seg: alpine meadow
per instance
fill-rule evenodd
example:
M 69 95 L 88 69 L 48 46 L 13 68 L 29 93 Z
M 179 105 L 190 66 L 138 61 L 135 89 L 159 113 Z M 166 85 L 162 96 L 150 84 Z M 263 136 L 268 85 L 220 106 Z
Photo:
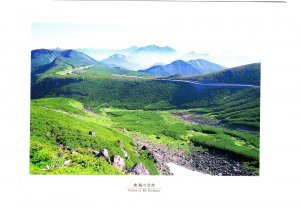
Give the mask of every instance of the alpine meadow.
M 147 46 L 134 46 L 120 50 L 90 48 L 72 49 L 36 49 L 31 51 L 31 105 L 30 128 L 30 174 L 93 175 L 177 175 L 173 165 L 184 168 L 187 176 L 191 171 L 196 171 L 200 175 L 233 176 L 259 176 L 260 154 L 260 85 L 261 67 L 259 62 L 231 67 L 221 65 L 210 56 L 209 60 L 200 54 L 190 54 L 180 55 L 173 47 L 165 46 L 149 45 Z

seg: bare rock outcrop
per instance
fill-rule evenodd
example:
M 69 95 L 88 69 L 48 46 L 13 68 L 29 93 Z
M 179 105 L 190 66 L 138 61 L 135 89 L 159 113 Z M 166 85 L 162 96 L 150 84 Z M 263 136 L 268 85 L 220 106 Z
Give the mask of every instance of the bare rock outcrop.
M 71 164 L 71 160 L 66 160 L 65 162 L 64 160 L 63 166 L 65 167 L 70 165 Z
M 94 136 L 92 137 L 96 137 L 96 131 L 89 131 L 89 135 Z
M 129 174 L 138 175 L 150 175 L 150 174 L 146 167 L 141 163 L 138 163 L 136 164 L 129 170 L 128 171 Z
M 111 162 L 108 150 L 107 149 L 103 149 L 101 152 L 101 156 L 111 164 Z
M 125 172 L 126 168 L 126 165 L 124 159 L 118 155 L 115 155 L 113 159 L 113 166 L 117 169 L 123 171 L 121 172 Z

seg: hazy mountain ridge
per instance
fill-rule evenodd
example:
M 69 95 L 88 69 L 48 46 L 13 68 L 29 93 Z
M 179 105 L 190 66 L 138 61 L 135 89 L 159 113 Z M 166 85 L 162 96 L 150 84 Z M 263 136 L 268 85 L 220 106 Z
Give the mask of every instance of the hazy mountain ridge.
M 208 73 L 223 70 L 227 68 L 221 65 L 217 64 L 216 64 L 206 60 L 202 59 L 194 59 L 196 60 L 191 60 L 187 62 L 199 70 L 204 74 Z
M 153 75 L 164 76 L 169 76 L 178 74 L 181 75 L 189 75 L 204 74 L 208 73 L 225 69 L 225 67 L 214 63 L 212 63 L 206 60 L 199 59 L 197 60 L 191 60 L 187 62 L 180 60 L 173 61 L 172 63 L 165 65 L 160 65 L 154 66 L 144 70 L 140 70 L 140 72 L 143 72 L 148 73 Z
M 176 51 L 172 48 L 168 46 L 162 47 L 161 47 L 154 45 L 149 45 L 147 46 L 141 47 L 134 50 L 133 49 L 133 53 L 138 53 L 142 52 L 142 53 L 146 52 L 149 53 L 147 52 L 160 53 L 176 53 Z
M 137 70 L 141 68 L 142 68 L 142 66 L 136 63 L 130 62 L 125 55 L 119 54 L 115 54 L 105 59 L 101 60 L 102 63 L 107 65 L 111 67 L 120 67 L 126 69 L 133 70 Z

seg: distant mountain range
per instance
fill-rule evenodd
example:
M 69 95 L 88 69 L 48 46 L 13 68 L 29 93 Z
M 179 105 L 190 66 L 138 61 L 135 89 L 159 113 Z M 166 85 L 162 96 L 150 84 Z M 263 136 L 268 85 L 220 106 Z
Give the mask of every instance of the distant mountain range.
M 146 69 L 159 62 L 161 64 L 169 64 L 174 61 L 179 60 L 187 61 L 199 59 L 203 59 L 227 67 L 235 67 L 241 65 L 248 64 L 261 61 L 259 59 L 232 53 L 200 53 L 192 51 L 186 53 L 178 52 L 174 49 L 172 47 L 166 46 L 149 45 L 141 47 L 134 46 L 124 49 L 99 49 L 91 48 L 77 49 L 77 50 L 99 61 L 103 60 L 113 55 L 117 54 L 121 54 L 126 56 L 127 60 L 132 63 L 138 64 L 142 67 L 139 69 Z
M 205 53 L 201 54 L 192 51 L 185 54 L 186 55 L 181 55 L 172 48 L 168 46 L 161 47 L 154 45 L 150 45 L 141 47 L 133 46 L 126 49 L 113 50 L 97 49 L 93 49 L 89 48 L 72 50 L 73 49 L 64 50 L 59 48 L 51 49 L 42 49 L 32 50 L 31 55 L 31 61 L 32 73 L 42 73 L 50 69 L 56 68 L 56 70 L 64 70 L 71 67 L 72 68 L 93 65 L 105 69 L 109 68 L 116 69 L 114 68 L 132 71 L 138 71 L 141 73 L 148 75 L 166 76 L 179 75 L 196 75 L 205 74 L 226 69 L 226 67 L 222 64 L 216 63 L 216 61 L 225 61 L 220 56 L 215 58 L 211 55 Z M 236 55 L 225 56 L 223 57 L 229 61 Z M 236 57 L 241 60 L 248 61 L 242 57 Z M 93 56 L 98 57 L 96 60 Z
M 110 67 L 118 67 L 129 70 L 137 70 L 142 68 L 142 66 L 136 63 L 133 63 L 129 61 L 125 55 L 119 54 L 115 54 L 103 60 L 101 60 L 101 63 L 108 65 Z
M 168 46 L 162 47 L 161 47 L 154 45 L 150 45 L 146 46 L 143 47 L 137 48 L 134 51 L 133 49 L 133 53 L 161 53 L 170 54 L 174 54 L 177 52 L 172 48 Z
M 168 58 L 177 52 L 168 46 L 164 47 L 160 47 L 152 45 L 143 47 L 138 48 L 134 46 L 127 49 L 123 49 L 122 52 L 127 52 L 127 56 L 123 54 L 114 54 L 100 61 L 98 61 L 87 55 L 79 51 L 68 49 L 70 50 L 63 50 L 58 48 L 54 49 L 41 49 L 33 50 L 31 54 L 32 68 L 32 73 L 43 73 L 48 69 L 56 67 L 63 69 L 70 66 L 73 68 L 82 66 L 95 65 L 102 67 L 127 69 L 128 70 L 138 70 L 150 75 L 167 76 L 176 74 L 185 75 L 190 75 L 203 74 L 225 69 L 226 67 L 201 59 L 187 61 L 179 60 L 175 60 L 168 64 L 163 64 L 160 60 L 164 61 L 163 58 L 166 57 Z M 151 58 L 153 62 L 147 69 L 142 69 L 146 67 L 135 62 L 141 61 Z M 131 59 L 135 59 L 137 61 L 132 61 Z
M 100 61 L 109 57 L 113 55 L 118 54 L 127 55 L 137 49 L 139 48 L 136 46 L 132 46 L 126 49 L 108 49 L 92 48 L 88 48 L 76 49 L 76 51 L 78 51 L 90 56 L 91 57 L 95 59 Z
M 161 47 L 156 45 L 150 45 L 141 47 L 132 46 L 126 49 L 118 49 L 114 50 L 110 49 L 97 49 L 91 48 L 78 49 L 76 50 L 88 55 L 93 58 L 100 61 L 105 60 L 110 57 L 114 55 L 119 54 L 126 56 L 126 60 L 131 63 L 135 64 L 140 66 L 125 66 L 131 69 L 138 68 L 134 70 L 145 68 L 144 69 L 158 62 L 165 63 L 169 63 L 175 60 L 178 54 L 174 49 L 168 46 Z M 124 64 L 122 63 L 116 64 L 121 66 Z
M 212 63 L 206 60 L 199 59 L 197 60 L 191 60 L 187 62 L 181 60 L 177 60 L 169 64 L 165 65 L 160 65 L 154 66 L 144 70 L 138 70 L 141 72 L 149 73 L 149 74 L 161 76 L 169 76 L 177 74 L 184 75 L 191 75 L 204 74 L 225 69 L 225 67 L 214 63 Z
M 124 49 L 107 49 L 89 48 L 75 49 L 78 51 L 88 55 L 92 57 L 97 60 L 102 60 L 116 54 L 121 54 L 127 56 L 132 56 L 138 54 L 173 54 L 177 52 L 169 46 L 162 47 L 154 45 L 149 45 L 147 46 L 140 47 L 134 46 L 132 46 L 128 48 Z

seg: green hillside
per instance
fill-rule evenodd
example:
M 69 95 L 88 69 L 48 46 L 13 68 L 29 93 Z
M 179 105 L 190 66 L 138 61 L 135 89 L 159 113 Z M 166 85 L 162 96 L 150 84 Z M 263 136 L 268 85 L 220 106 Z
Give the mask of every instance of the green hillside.
M 187 76 L 175 75 L 169 78 L 172 79 L 183 79 L 196 81 L 210 83 L 219 83 L 240 84 L 245 84 L 260 85 L 260 74 L 261 64 L 259 63 L 252 63 L 254 64 L 250 64 L 231 68 L 226 69 L 222 71 L 213 72 L 208 74 L 191 76 Z
M 49 98 L 44 99 L 33 100 L 31 104 L 31 122 L 30 126 L 31 134 L 30 161 L 30 173 L 36 174 L 125 174 L 115 168 L 105 160 L 92 154 L 93 150 L 100 151 L 104 149 L 108 150 L 111 157 L 115 155 L 119 155 L 125 159 L 127 170 L 137 163 L 142 163 L 149 171 L 153 175 L 158 174 L 158 170 L 155 164 L 153 157 L 145 150 L 140 149 L 135 143 L 135 135 L 141 136 L 154 144 L 160 145 L 164 147 L 176 149 L 189 153 L 191 148 L 191 143 L 201 150 L 213 147 L 229 152 L 245 159 L 244 164 L 252 163 L 246 160 L 258 161 L 259 155 L 259 135 L 204 126 L 200 127 L 195 125 L 186 124 L 172 116 L 171 111 L 158 111 L 130 110 L 106 108 L 98 109 L 97 114 L 84 110 L 84 104 L 71 99 L 61 98 Z M 118 141 L 122 142 L 125 150 L 128 154 L 128 158 L 126 159 L 119 145 Z M 60 149 L 60 145 L 71 148 L 73 152 L 71 154 L 68 150 Z M 96 131 L 96 137 L 89 135 L 90 130 Z M 64 166 L 65 161 L 71 161 L 70 165 Z M 256 168 L 252 169 L 248 170 L 257 170 Z
M 34 99 L 48 97 L 66 97 L 76 99 L 93 108 L 102 107 L 112 107 L 130 109 L 161 110 L 174 109 L 184 109 L 204 107 L 212 110 L 217 117 L 225 122 L 258 127 L 259 125 L 259 98 L 260 94 L 259 89 L 214 88 L 210 87 L 200 90 L 188 83 L 172 82 L 159 81 L 154 79 L 122 78 L 109 75 L 101 75 L 97 74 L 93 75 L 75 75 L 62 76 L 60 75 L 49 76 L 41 79 L 32 85 L 31 97 Z
M 94 64 L 95 65 L 101 65 L 101 63 L 100 63 L 94 59 L 80 52 L 73 50 L 55 50 L 57 49 L 52 50 L 46 49 L 39 49 L 31 51 L 31 67 L 33 68 L 51 63 L 52 62 L 56 59 L 59 59 L 63 61 L 67 62 L 71 64 L 83 66 L 88 65 Z
M 129 159 L 126 159 L 126 165 L 127 169 L 131 168 L 135 163 L 140 162 L 144 164 L 151 174 L 158 174 L 157 170 L 153 160 L 145 151 L 141 151 L 134 147 L 131 139 L 119 130 L 112 128 L 109 119 L 89 114 L 83 111 L 83 104 L 73 100 L 62 98 L 51 98 L 31 101 L 31 143 L 30 158 L 31 156 L 30 172 L 34 174 L 46 173 L 49 174 L 123 174 L 102 159 L 95 157 L 88 149 L 100 151 L 104 149 L 108 149 L 110 156 L 119 155 L 125 159 L 123 152 L 122 152 L 118 141 L 122 142 L 125 150 L 128 154 Z M 42 171 L 47 166 L 62 165 L 65 160 L 73 161 L 70 167 L 53 168 L 52 170 Z M 72 148 L 78 154 L 71 154 L 67 151 L 59 150 L 59 144 Z M 96 138 L 88 134 L 90 130 L 96 131 Z
M 241 84 L 260 85 L 260 63 L 247 65 L 199 76 L 173 76 L 166 79 L 162 79 L 140 72 L 122 69 L 118 67 L 110 68 L 106 67 L 84 54 L 73 50 L 51 50 L 39 49 L 32 52 L 31 87 L 31 103 L 30 174 L 130 174 L 135 166 L 144 167 L 146 173 L 153 175 L 162 174 L 168 174 L 163 163 L 174 156 L 177 162 L 194 164 L 195 169 L 215 175 L 222 173 L 226 175 L 248 175 L 259 174 L 259 139 L 260 117 L 260 87 L 250 87 Z M 191 80 L 208 84 L 198 84 L 181 80 Z M 228 87 L 219 83 L 225 83 L 236 84 Z M 147 144 L 150 148 L 144 148 L 143 144 Z M 177 78 L 181 81 L 171 81 Z M 167 155 L 162 159 L 156 158 Z M 202 162 L 196 159 L 201 157 Z

